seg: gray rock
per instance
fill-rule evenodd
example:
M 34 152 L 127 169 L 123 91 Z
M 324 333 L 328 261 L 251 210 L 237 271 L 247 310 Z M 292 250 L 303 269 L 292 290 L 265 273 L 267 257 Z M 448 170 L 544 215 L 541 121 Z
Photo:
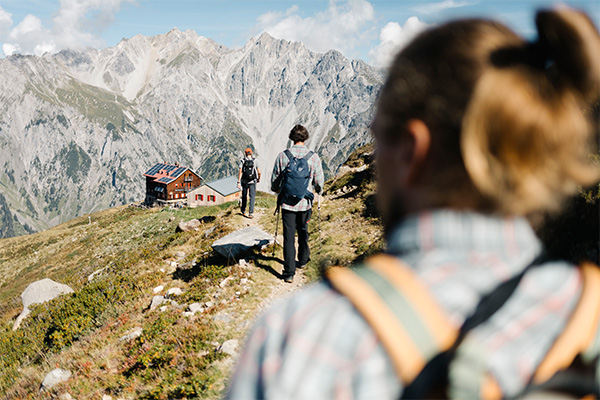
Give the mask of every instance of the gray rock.
M 69 394 L 71 393 L 64 393 L 59 396 L 59 400 L 71 400 L 73 399 L 71 395 Z
M 158 286 L 153 289 L 153 293 L 156 294 L 160 293 L 164 288 L 164 286 L 162 285 L 160 285 Z
M 228 285 L 229 282 L 233 280 L 233 278 L 232 277 L 228 277 L 226 278 L 222 281 L 221 281 L 219 285 L 222 289 L 223 288 Z
M 199 303 L 193 303 L 188 306 L 188 310 L 192 313 L 201 313 L 206 309 Z
M 95 278 L 95 277 L 99 275 L 106 270 L 106 266 L 105 268 L 100 269 L 96 271 L 89 275 L 87 279 L 89 283 L 90 282 Z
M 174 261 L 169 261 L 171 262 L 167 262 L 167 266 L 166 273 L 171 274 L 175 272 L 178 269 L 179 265 L 178 263 Z
M 47 374 L 42 382 L 42 389 L 46 389 L 46 390 L 50 389 L 56 385 L 60 383 L 68 381 L 72 375 L 71 371 L 58 368 L 53 370 Z
M 216 252 L 229 259 L 236 259 L 243 254 L 255 247 L 260 247 L 274 242 L 274 237 L 257 227 L 253 226 L 236 231 L 216 241 L 212 245 L 212 247 Z
M 150 310 L 152 310 L 158 307 L 163 304 L 166 300 L 164 296 L 157 295 L 152 298 L 151 306 L 150 304 Z
M 22 321 L 30 312 L 29 307 L 33 304 L 40 304 L 51 300 L 63 294 L 72 293 L 73 289 L 68 286 L 46 278 L 32 283 L 24 290 L 21 296 L 24 308 L 20 315 L 17 318 L 13 326 L 13 330 L 17 330 Z
M 143 329 L 141 327 L 137 327 L 135 328 L 119 339 L 119 341 L 129 341 L 137 338 L 140 337 L 143 331 Z
M 208 229 L 204 232 L 204 237 L 207 238 L 216 230 L 216 226 L 214 226 Z
M 202 224 L 201 220 L 196 219 L 192 219 L 194 220 L 186 221 L 181 221 L 176 229 L 177 232 L 186 232 L 194 230 L 197 230 Z
M 232 339 L 225 342 L 219 347 L 218 351 L 222 353 L 225 353 L 233 357 L 237 356 L 237 350 L 239 345 L 239 341 L 236 339 Z
M 179 295 L 183 294 L 183 290 L 175 287 L 176 288 L 171 288 L 167 291 L 167 295 L 170 296 L 181 296 Z

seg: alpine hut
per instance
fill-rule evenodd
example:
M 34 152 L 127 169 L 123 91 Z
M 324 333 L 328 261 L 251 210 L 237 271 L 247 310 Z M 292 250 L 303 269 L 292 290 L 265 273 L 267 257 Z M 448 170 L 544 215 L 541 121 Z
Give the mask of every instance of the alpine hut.
M 219 179 L 205 184 L 187 193 L 187 202 L 189 207 L 193 207 L 215 205 L 237 200 L 241 197 L 241 191 L 237 186 L 237 176 L 230 176 L 225 178 Z
M 187 201 L 187 193 L 201 186 L 203 178 L 188 168 L 175 164 L 157 163 L 144 174 L 146 181 L 146 196 L 145 200 L 146 204 L 152 204 L 157 203 L 163 205 L 175 203 L 183 203 Z

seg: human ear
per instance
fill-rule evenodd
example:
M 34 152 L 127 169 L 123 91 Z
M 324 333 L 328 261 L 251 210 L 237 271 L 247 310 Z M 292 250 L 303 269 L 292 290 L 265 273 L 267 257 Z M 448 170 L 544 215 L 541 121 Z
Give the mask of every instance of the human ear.
M 407 133 L 411 140 L 408 141 L 404 156 L 405 169 L 406 173 L 404 178 L 406 186 L 414 186 L 419 182 L 421 174 L 425 166 L 427 157 L 430 151 L 431 135 L 428 127 L 422 120 L 416 119 L 411 119 L 406 124 L 405 128 Z

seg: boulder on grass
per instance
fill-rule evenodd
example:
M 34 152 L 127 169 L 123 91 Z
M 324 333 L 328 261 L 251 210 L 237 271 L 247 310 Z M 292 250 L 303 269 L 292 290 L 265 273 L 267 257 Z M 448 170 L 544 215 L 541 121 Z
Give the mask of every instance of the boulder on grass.
M 194 230 L 197 230 L 202 224 L 201 220 L 196 219 L 192 219 L 194 220 L 186 221 L 181 221 L 178 225 L 176 229 L 176 232 L 186 232 Z
M 257 227 L 249 227 L 234 232 L 216 241 L 212 245 L 212 247 L 216 252 L 229 259 L 236 259 L 253 248 L 260 247 L 273 243 L 276 240 L 269 234 Z
M 67 285 L 62 284 L 47 278 L 32 283 L 25 289 L 21 295 L 21 297 L 23 304 L 23 310 L 16 320 L 13 326 L 13 330 L 18 329 L 23 319 L 26 318 L 30 311 L 29 307 L 34 304 L 40 304 L 51 300 L 63 294 L 72 293 L 73 289 Z
M 48 373 L 45 377 L 41 385 L 42 389 L 48 390 L 60 383 L 65 382 L 71 377 L 72 373 L 71 371 L 58 368 Z

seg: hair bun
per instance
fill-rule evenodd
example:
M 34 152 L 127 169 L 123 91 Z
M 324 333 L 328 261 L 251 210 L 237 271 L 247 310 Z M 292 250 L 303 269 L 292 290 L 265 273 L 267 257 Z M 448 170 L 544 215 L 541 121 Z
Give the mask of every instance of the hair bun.
M 600 36 L 592 21 L 586 14 L 566 7 L 550 11 L 539 11 L 536 17 L 536 22 L 539 38 L 537 44 L 545 54 L 548 61 L 554 61 L 559 75 L 559 80 L 564 78 L 579 91 L 587 102 L 596 102 L 600 95 Z

